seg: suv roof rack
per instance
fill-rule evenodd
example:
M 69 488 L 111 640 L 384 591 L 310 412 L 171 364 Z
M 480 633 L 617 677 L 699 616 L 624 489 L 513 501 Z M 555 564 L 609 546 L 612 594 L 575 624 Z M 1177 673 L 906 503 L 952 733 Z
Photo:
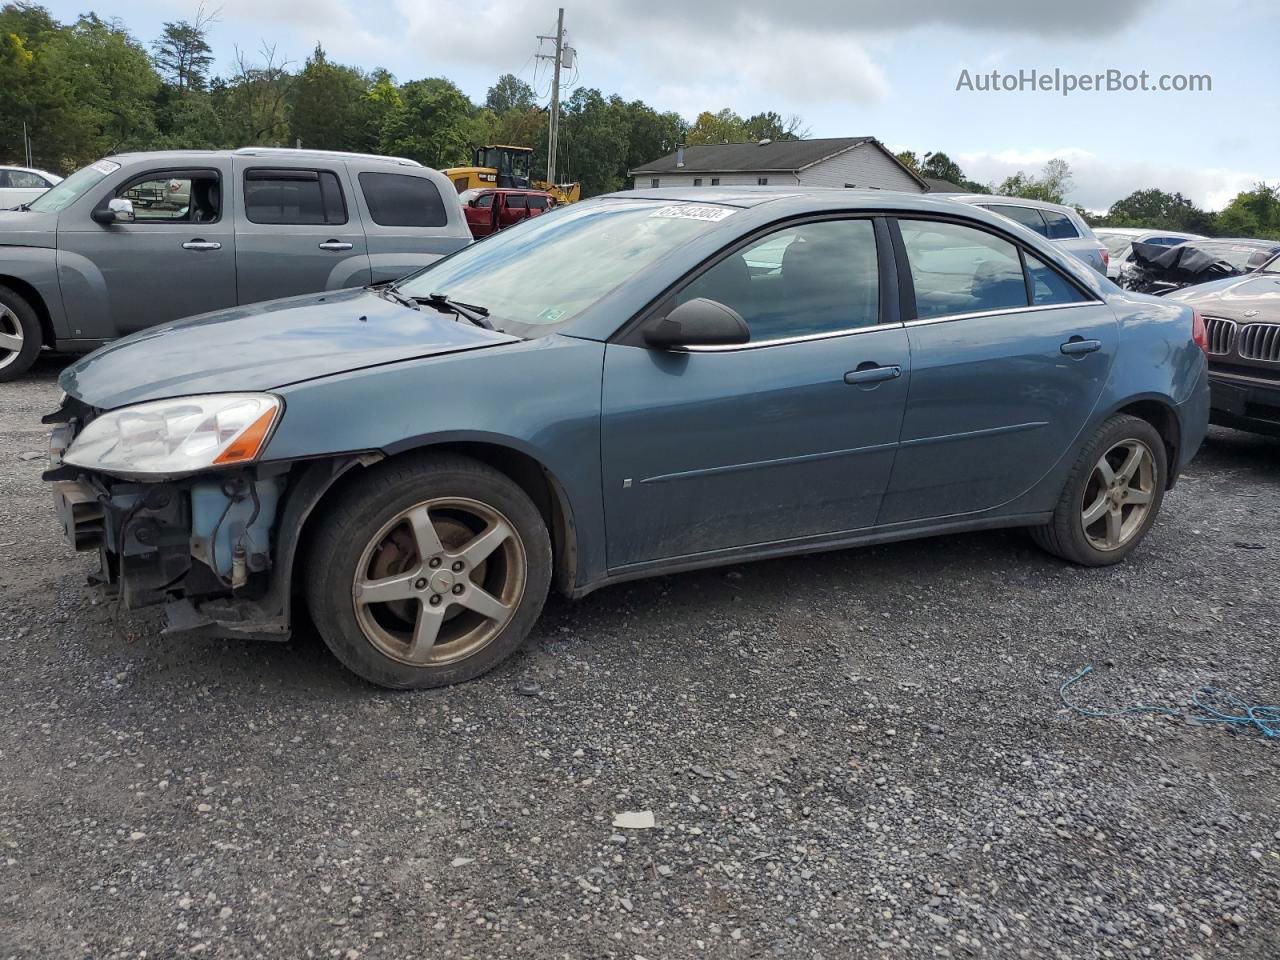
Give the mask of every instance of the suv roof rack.
M 241 147 L 232 152 L 237 155 L 248 156 L 305 157 L 331 159 L 352 159 L 381 161 L 406 166 L 423 166 L 418 161 L 406 158 L 353 152 L 270 147 Z

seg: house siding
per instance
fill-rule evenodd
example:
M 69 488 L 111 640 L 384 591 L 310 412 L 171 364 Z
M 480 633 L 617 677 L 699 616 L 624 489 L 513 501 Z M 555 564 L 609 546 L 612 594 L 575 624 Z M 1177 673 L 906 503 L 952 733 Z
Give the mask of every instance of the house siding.
M 681 171 L 636 175 L 634 185 L 638 188 L 649 188 L 656 178 L 660 187 L 692 187 L 694 179 L 701 179 L 703 187 L 710 187 L 712 178 L 719 178 L 719 186 L 756 186 L 759 177 L 768 177 L 768 186 L 784 186 L 845 187 L 848 183 L 860 188 L 875 188 L 919 193 L 923 191 L 919 183 L 872 143 L 865 143 L 802 170 L 798 174 L 774 171 L 746 171 L 717 173 Z

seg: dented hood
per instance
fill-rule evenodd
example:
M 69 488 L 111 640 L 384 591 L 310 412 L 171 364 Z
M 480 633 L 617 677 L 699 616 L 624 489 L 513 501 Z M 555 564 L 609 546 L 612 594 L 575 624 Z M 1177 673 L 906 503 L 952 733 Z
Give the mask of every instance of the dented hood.
M 204 393 L 272 390 L 293 383 L 387 363 L 484 348 L 517 341 L 513 336 L 486 330 L 430 308 L 414 311 L 365 288 L 283 299 L 220 311 L 152 327 L 114 342 L 82 358 L 63 372 L 58 383 L 68 394 L 90 406 L 105 410 L 149 400 Z

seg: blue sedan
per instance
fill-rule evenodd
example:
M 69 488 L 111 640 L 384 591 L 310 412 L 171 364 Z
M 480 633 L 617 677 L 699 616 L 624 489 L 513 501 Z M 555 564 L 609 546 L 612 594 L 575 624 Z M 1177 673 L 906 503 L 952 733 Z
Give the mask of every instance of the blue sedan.
M 616 581 L 747 560 L 969 530 L 1025 526 L 1043 548 L 1075 564 L 1116 564 L 1138 546 L 1206 432 L 1209 399 L 1203 323 L 1189 306 L 1124 292 L 1035 233 L 984 210 L 943 199 L 871 191 L 637 190 L 567 206 L 462 250 L 395 285 L 317 294 L 208 314 L 148 329 L 82 359 L 64 372 L 47 477 L 71 542 L 99 554 L 98 580 L 128 608 L 164 602 L 173 630 L 286 639 L 303 603 L 330 649 L 354 673 L 389 688 L 431 687 L 471 679 L 502 661 L 525 641 L 552 587 L 573 598 Z

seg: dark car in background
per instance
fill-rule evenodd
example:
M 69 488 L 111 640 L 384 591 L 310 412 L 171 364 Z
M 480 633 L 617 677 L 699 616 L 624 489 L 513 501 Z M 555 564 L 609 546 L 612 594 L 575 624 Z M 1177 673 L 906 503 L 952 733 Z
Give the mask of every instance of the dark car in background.
M 479 239 L 544 213 L 555 207 L 555 198 L 549 193 L 532 189 L 500 188 L 478 188 L 464 191 L 458 196 L 463 205 L 467 223 L 473 237 Z
M 1211 395 L 1211 422 L 1222 425 L 1280 437 L 1280 253 L 1248 274 L 1188 287 L 1168 294 L 1165 299 L 1190 305 L 1202 314 L 1207 330 Z
M 178 318 L 291 295 L 394 281 L 468 244 L 472 239 L 452 184 L 438 172 L 407 159 L 304 150 L 247 148 L 231 151 L 177 151 L 119 154 L 87 166 L 15 210 L 0 211 L 0 381 L 14 379 L 29 367 L 43 347 L 71 353 L 86 352 L 111 339 Z

